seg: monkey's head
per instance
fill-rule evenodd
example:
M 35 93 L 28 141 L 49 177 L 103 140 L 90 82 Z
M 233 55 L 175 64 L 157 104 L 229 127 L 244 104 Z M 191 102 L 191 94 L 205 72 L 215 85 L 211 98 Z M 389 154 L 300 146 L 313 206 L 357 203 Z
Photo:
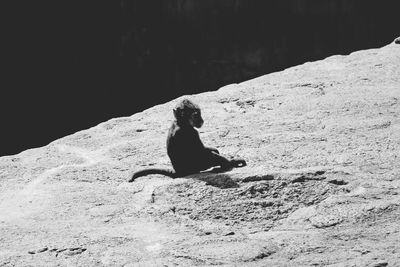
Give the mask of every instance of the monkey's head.
M 200 107 L 189 100 L 187 99 L 183 99 L 182 101 L 177 104 L 173 111 L 178 125 L 184 126 L 185 125 L 189 125 L 193 127 L 200 128 L 203 124 L 204 122 L 201 116 L 201 112 Z

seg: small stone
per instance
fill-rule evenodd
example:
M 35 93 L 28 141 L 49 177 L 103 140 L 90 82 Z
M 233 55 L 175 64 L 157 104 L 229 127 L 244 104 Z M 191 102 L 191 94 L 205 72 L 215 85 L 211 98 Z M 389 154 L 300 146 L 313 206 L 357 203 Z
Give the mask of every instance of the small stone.
M 395 39 L 394 42 L 396 44 L 400 44 L 400 37 L 399 37 Z
M 360 252 L 362 253 L 360 254 L 364 255 L 370 253 L 370 251 L 368 250 L 364 250 Z
M 49 248 L 45 247 L 40 249 L 36 252 L 38 253 L 41 253 L 47 251 L 48 249 Z
M 371 265 L 374 267 L 384 267 L 388 266 L 388 262 L 384 261 L 379 261 L 381 262 L 377 262 Z
M 47 247 L 43 247 L 43 248 L 37 250 L 33 250 L 27 252 L 30 254 L 32 254 L 41 253 L 46 251 L 49 249 Z
M 78 248 L 69 248 L 68 251 L 65 252 L 65 255 L 70 256 L 72 256 L 80 254 L 84 252 L 85 250 L 86 252 L 86 248 L 76 247 Z
M 235 235 L 235 232 L 231 231 L 233 232 L 229 232 L 224 235 L 227 236 Z
M 327 183 L 329 183 L 337 185 L 345 185 L 349 183 L 341 179 L 331 179 L 327 181 L 329 182 Z

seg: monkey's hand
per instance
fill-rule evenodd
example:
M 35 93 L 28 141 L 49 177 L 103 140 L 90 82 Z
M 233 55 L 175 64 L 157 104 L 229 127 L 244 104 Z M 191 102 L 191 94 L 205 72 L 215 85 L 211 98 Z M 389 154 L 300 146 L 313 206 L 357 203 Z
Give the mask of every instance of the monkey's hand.
M 213 152 L 217 154 L 220 154 L 218 150 L 215 148 L 209 147 L 205 147 L 205 149 L 211 152 Z
M 230 161 L 232 167 L 237 168 L 243 167 L 247 165 L 245 160 L 241 159 L 234 159 Z

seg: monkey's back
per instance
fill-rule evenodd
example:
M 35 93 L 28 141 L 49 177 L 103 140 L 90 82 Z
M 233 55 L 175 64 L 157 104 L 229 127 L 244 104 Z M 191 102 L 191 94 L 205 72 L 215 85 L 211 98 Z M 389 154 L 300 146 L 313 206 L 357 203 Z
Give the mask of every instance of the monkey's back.
M 180 126 L 175 122 L 171 126 L 168 133 L 167 142 L 167 153 L 176 172 L 191 172 L 196 171 L 199 167 L 199 162 L 203 156 L 204 152 L 204 146 L 201 141 L 198 132 L 194 128 L 189 125 Z

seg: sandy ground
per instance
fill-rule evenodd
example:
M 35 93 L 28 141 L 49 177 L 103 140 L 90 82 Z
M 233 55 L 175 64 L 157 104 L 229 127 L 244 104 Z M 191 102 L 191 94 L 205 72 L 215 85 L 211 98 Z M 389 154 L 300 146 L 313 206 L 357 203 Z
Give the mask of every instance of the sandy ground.
M 205 124 L 199 133 L 205 145 L 216 147 L 226 156 L 246 158 L 249 166 L 218 174 L 200 174 L 177 179 L 156 175 L 140 178 L 133 183 L 126 183 L 133 171 L 146 167 L 171 167 L 165 149 L 166 133 L 173 119 L 172 108 L 179 99 L 124 118 L 113 119 L 92 128 L 55 141 L 45 147 L 28 150 L 16 156 L 0 157 L 0 266 L 308 266 L 400 266 L 400 45 L 394 43 L 382 48 L 356 52 L 346 56 L 333 56 L 321 61 L 308 63 L 242 83 L 226 86 L 217 91 L 189 97 L 202 107 Z

